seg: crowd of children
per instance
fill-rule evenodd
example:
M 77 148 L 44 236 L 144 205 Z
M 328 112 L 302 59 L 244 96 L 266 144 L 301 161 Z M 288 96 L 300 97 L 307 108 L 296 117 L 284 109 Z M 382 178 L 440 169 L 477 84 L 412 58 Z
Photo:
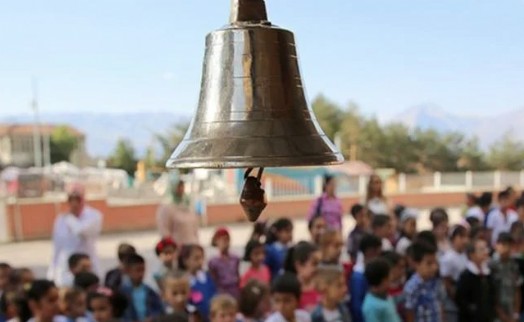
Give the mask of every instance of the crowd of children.
M 356 224 L 345 242 L 340 230 L 330 230 L 321 213 L 309 220 L 310 240 L 293 243 L 293 223 L 284 217 L 267 226 L 257 222 L 241 258 L 230 250 L 231 236 L 226 228 L 216 229 L 210 244 L 218 250 L 217 255 L 206 259 L 205 247 L 167 238 L 160 240 L 154 248 L 161 266 L 152 276 L 156 285 L 145 284 L 146 262 L 131 244 L 121 244 L 118 248 L 118 266 L 108 272 L 102 282 L 93 272 L 90 258 L 84 254 L 73 254 L 69 259 L 69 268 L 72 278 L 65 287 L 58 287 L 49 280 L 35 278 L 28 268 L 13 268 L 6 263 L 0 263 L 0 321 L 25 322 L 84 321 L 89 322 L 134 321 L 192 321 L 233 322 L 237 321 L 302 322 L 445 322 L 507 322 L 524 321 L 524 299 L 522 295 L 524 271 L 524 198 L 518 199 L 510 188 L 498 194 L 496 205 L 488 193 L 478 197 L 468 195 L 468 208 L 462 221 L 451 226 L 446 211 L 441 208 L 432 209 L 430 216 L 432 230 L 417 231 L 417 211 L 398 205 L 391 214 L 375 214 L 362 205 L 355 205 L 349 210 Z

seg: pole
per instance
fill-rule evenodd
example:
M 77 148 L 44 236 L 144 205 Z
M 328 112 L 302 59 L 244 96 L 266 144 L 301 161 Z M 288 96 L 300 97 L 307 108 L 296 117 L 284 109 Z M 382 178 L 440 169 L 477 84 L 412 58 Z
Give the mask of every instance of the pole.
M 42 146 L 40 129 L 40 125 L 38 112 L 37 91 L 37 82 L 34 77 L 32 80 L 32 92 L 33 96 L 32 100 L 31 105 L 34 115 L 33 133 L 34 165 L 36 167 L 42 167 L 42 151 L 41 153 Z

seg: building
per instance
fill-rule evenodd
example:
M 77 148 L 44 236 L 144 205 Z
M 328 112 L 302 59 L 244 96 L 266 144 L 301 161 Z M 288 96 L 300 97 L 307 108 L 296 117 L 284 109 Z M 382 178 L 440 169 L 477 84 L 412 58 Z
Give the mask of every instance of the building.
M 0 124 L 0 167 L 11 166 L 26 167 L 35 166 L 34 124 Z M 85 135 L 73 127 L 65 126 L 71 134 L 77 138 L 78 142 L 77 148 L 73 151 L 70 162 L 77 166 L 85 166 L 88 160 L 85 145 Z M 50 143 L 51 136 L 54 130 L 63 125 L 41 124 L 39 127 L 42 162 L 42 166 L 50 161 Z

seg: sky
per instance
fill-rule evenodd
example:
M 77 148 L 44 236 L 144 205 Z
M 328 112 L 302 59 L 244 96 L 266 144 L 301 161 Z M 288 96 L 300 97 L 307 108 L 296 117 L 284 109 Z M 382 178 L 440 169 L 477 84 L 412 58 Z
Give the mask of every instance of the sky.
M 435 104 L 452 113 L 463 115 L 492 115 L 524 107 L 524 0 L 266 0 L 269 18 L 274 24 L 294 31 L 303 79 L 309 100 L 321 93 L 340 104 L 357 103 L 362 112 L 382 118 L 396 115 L 408 108 L 422 104 Z M 166 111 L 188 116 L 195 111 L 198 100 L 205 35 L 225 25 L 228 20 L 230 0 L 225 0 L 0 0 L 0 117 L 30 112 L 31 78 L 37 78 L 41 113 L 89 112 L 105 113 Z

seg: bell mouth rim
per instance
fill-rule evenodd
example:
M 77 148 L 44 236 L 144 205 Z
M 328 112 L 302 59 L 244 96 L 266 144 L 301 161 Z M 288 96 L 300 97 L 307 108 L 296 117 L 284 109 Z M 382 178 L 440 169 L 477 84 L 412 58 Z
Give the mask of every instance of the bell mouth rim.
M 238 156 L 229 158 L 225 157 L 223 161 L 217 161 L 210 158 L 200 157 L 202 158 L 170 158 L 166 163 L 166 169 L 195 169 L 199 168 L 204 169 L 224 169 L 247 168 L 257 168 L 262 167 L 266 168 L 275 167 L 297 167 L 320 166 L 329 166 L 342 164 L 345 160 L 341 153 L 332 153 L 334 154 L 305 157 L 294 157 L 290 156 L 276 157 L 247 157 L 243 158 Z

